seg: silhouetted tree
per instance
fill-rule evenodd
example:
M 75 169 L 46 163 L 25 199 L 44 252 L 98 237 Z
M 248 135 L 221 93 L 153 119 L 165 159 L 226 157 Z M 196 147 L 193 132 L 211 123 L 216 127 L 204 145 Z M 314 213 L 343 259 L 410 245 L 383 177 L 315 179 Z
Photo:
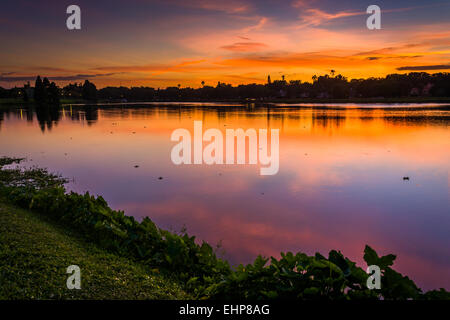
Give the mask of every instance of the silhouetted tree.
M 23 94 L 23 99 L 26 104 L 29 100 L 29 96 L 28 93 L 30 90 L 30 84 L 28 81 L 27 84 L 24 85 Z
M 97 89 L 95 85 L 87 80 L 85 80 L 85 81 L 82 88 L 82 95 L 83 99 L 93 101 L 97 100 Z
M 48 97 L 47 99 L 49 104 L 52 105 L 59 105 L 60 103 L 60 91 L 59 89 L 54 82 L 51 82 L 47 90 Z
M 38 75 L 35 82 L 35 89 L 34 98 L 36 103 L 38 104 L 42 104 L 46 103 L 46 95 L 43 83 L 40 76 Z

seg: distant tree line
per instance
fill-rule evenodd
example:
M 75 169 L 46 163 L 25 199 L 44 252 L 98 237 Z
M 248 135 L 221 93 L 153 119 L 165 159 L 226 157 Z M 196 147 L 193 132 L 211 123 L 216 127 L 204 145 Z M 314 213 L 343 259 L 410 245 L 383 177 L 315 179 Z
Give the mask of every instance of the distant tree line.
M 83 84 L 79 84 L 75 83 L 74 84 L 70 84 L 62 88 L 61 95 L 63 98 L 70 99 L 81 99 L 91 101 L 96 101 L 98 92 L 96 85 L 86 79 Z
M 201 100 L 270 99 L 285 98 L 290 99 L 313 98 L 331 98 L 336 99 L 359 98 L 385 98 L 426 96 L 437 97 L 450 97 L 450 73 L 444 73 L 431 74 L 425 73 L 394 74 L 388 75 L 384 78 L 353 79 L 349 81 L 345 76 L 330 74 L 332 75 L 313 76 L 312 82 L 277 80 L 272 82 L 269 78 L 266 84 L 250 84 L 234 86 L 219 81 L 216 86 L 209 86 L 202 83 L 202 87 L 196 89 L 188 87 L 175 86 L 162 89 L 157 89 L 149 87 L 106 87 L 96 91 L 92 87 L 92 93 L 86 94 L 86 87 L 92 85 L 88 80 L 83 85 L 72 84 L 63 88 L 63 96 L 68 97 L 76 97 L 90 100 L 92 96 L 100 100 L 135 101 L 168 101 Z
M 88 80 L 83 83 L 70 84 L 60 89 L 53 83 L 49 82 L 45 77 L 42 82 L 39 76 L 36 81 L 34 96 L 35 102 L 52 103 L 58 103 L 60 98 L 94 101 L 98 100 L 123 102 L 128 101 L 160 101 L 219 100 L 254 99 L 259 100 L 280 99 L 337 99 L 360 98 L 379 98 L 424 97 L 450 97 L 450 73 L 442 73 L 430 74 L 423 72 L 415 72 L 407 74 L 390 74 L 383 78 L 354 79 L 350 80 L 340 74 L 335 75 L 333 69 L 330 74 L 312 77 L 312 82 L 303 82 L 299 80 L 286 81 L 283 76 L 282 80 L 271 81 L 269 76 L 266 84 L 250 84 L 234 86 L 219 81 L 216 86 L 208 86 L 202 81 L 202 87 L 196 89 L 179 85 L 175 87 L 168 87 L 164 89 L 157 89 L 149 87 L 106 87 L 98 90 L 94 84 Z M 26 84 L 24 88 L 0 89 L 0 98 L 11 97 L 28 99 Z

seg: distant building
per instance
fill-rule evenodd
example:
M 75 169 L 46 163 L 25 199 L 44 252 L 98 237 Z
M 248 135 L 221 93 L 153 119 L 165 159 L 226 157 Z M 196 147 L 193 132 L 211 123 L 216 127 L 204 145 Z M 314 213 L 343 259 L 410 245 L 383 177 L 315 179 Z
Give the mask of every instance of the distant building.
M 413 88 L 412 88 L 410 92 L 410 96 L 419 96 L 420 91 L 419 88 L 415 87 Z
M 320 92 L 317 97 L 317 98 L 322 99 L 328 99 L 329 97 L 329 96 L 328 92 Z
M 33 99 L 34 97 L 34 87 L 33 89 L 30 85 L 30 83 L 28 80 L 27 84 L 24 85 L 24 91 L 26 95 L 29 99 Z
M 34 97 L 34 88 L 33 88 L 27 87 L 29 88 L 24 88 L 24 90 L 28 98 L 33 99 Z
M 269 74 L 268 77 L 267 82 L 269 85 L 273 82 L 271 82 L 271 78 Z
M 279 92 L 279 97 L 282 97 L 283 98 L 287 96 L 287 91 L 283 89 L 280 89 Z
M 430 93 L 430 91 L 434 85 L 431 83 L 427 83 L 429 84 L 426 84 L 422 90 L 422 95 L 429 95 Z

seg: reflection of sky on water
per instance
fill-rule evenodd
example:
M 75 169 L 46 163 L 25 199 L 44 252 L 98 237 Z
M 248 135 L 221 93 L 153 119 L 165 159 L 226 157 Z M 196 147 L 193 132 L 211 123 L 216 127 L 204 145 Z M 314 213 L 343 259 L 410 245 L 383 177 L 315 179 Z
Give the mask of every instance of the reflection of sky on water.
M 378 109 L 252 108 L 250 114 L 246 108 L 234 107 L 228 112 L 210 105 L 201 108 L 172 106 L 151 109 L 119 109 L 65 108 L 64 112 L 33 115 L 25 110 L 6 112 L 1 114 L 0 145 L 2 154 L 29 157 L 28 163 L 48 167 L 76 180 L 69 186 L 74 190 L 101 194 L 112 206 L 138 218 L 149 216 L 161 227 L 179 230 L 185 225 L 190 233 L 211 243 L 222 243 L 225 255 L 232 263 L 249 262 L 258 254 L 276 255 L 281 251 L 327 252 L 332 249 L 339 249 L 347 256 L 362 263 L 362 251 L 367 243 L 383 254 L 392 253 L 398 254 L 397 269 L 407 274 L 424 288 L 450 287 L 450 215 L 448 170 L 450 157 L 449 109 Z M 274 128 L 280 128 L 280 172 L 274 176 L 259 176 L 259 166 L 174 166 L 170 160 L 170 133 L 178 127 L 192 130 L 193 120 L 203 120 L 205 128 Z M 403 176 L 410 176 L 410 181 L 403 181 Z

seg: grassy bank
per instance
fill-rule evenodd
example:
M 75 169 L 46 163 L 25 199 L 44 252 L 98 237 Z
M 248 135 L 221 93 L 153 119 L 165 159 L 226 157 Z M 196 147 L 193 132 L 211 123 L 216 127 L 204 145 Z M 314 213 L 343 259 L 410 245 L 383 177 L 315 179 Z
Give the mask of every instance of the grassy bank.
M 61 100 L 62 105 L 77 104 L 77 103 L 86 104 L 92 103 L 101 105 L 110 103 L 119 104 L 125 106 L 129 103 L 150 102 L 165 104 L 163 103 L 235 103 L 248 104 L 252 103 L 259 104 L 274 104 L 278 103 L 287 104 L 331 104 L 340 103 L 344 104 L 348 103 L 355 104 L 394 104 L 423 103 L 423 104 L 432 103 L 450 104 L 450 97 L 398 97 L 394 98 L 348 98 L 344 99 L 324 98 L 277 98 L 255 99 L 246 99 L 242 98 L 228 99 L 203 99 L 173 100 L 174 99 L 147 101 L 133 101 L 131 100 L 126 103 L 121 103 L 116 101 L 100 100 L 96 102 L 69 100 Z
M 221 100 L 220 99 L 210 100 L 201 99 L 197 100 L 181 100 L 183 101 L 171 100 L 141 101 L 127 101 L 130 103 L 149 102 L 162 103 L 173 102 L 186 103 L 184 102 L 199 103 L 205 102 L 214 103 L 240 103 L 244 104 L 253 103 L 261 104 L 272 103 L 295 104 L 311 104 L 318 103 L 322 104 L 333 103 L 347 103 L 370 104 L 374 103 L 389 104 L 412 103 L 437 103 L 450 104 L 450 97 L 398 97 L 394 98 L 358 98 L 336 99 L 330 98 L 326 99 L 314 98 L 280 98 L 276 99 L 272 98 L 262 100 L 258 99 L 243 99 L 241 98 Z M 80 99 L 61 98 L 60 102 L 62 106 L 74 104 L 88 104 L 98 105 L 112 103 L 126 106 L 128 104 L 115 101 L 105 100 L 91 101 Z M 8 107 L 16 105 L 34 105 L 34 102 L 31 98 L 29 102 L 25 102 L 21 99 L 7 98 L 9 99 L 0 99 L 0 107 Z
M 0 202 L 0 299 L 179 299 L 191 298 L 174 280 L 160 274 L 158 272 L 133 261 L 110 253 L 87 241 L 78 233 L 58 225 L 44 216 Z M 77 265 L 81 268 L 82 290 L 69 290 L 66 286 L 67 277 L 66 268 L 71 265 Z

